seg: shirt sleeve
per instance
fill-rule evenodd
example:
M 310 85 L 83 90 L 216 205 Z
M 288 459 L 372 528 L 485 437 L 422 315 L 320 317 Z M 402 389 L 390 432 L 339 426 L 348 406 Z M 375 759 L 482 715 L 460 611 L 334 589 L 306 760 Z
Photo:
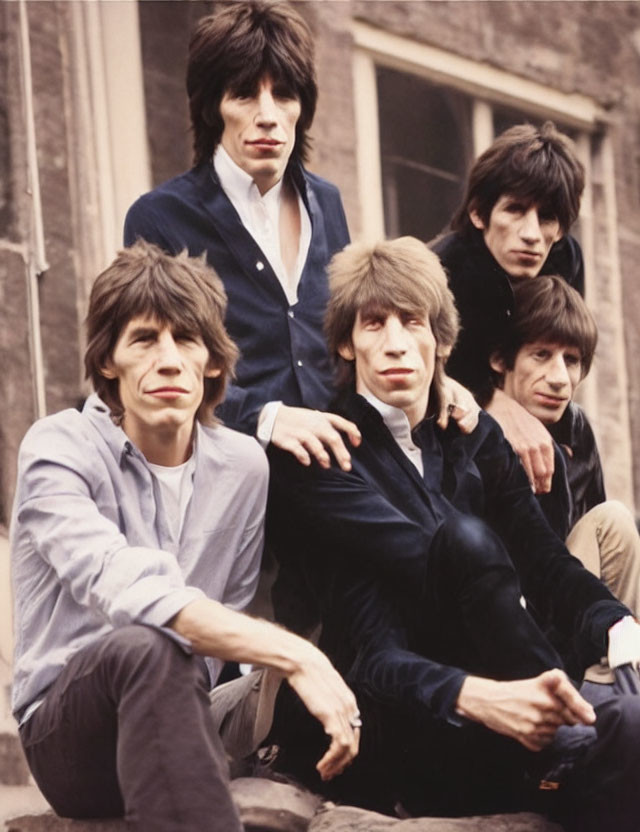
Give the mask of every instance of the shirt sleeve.
M 20 453 L 18 486 L 13 533 L 15 551 L 28 549 L 54 571 L 60 583 L 66 587 L 76 603 L 101 615 L 115 627 L 138 622 L 162 627 L 189 602 L 202 595 L 201 590 L 186 586 L 176 559 L 171 553 L 158 549 L 130 544 L 113 519 L 98 508 L 97 497 L 109 478 L 105 464 L 81 432 L 72 435 L 53 432 L 45 427 L 27 436 Z

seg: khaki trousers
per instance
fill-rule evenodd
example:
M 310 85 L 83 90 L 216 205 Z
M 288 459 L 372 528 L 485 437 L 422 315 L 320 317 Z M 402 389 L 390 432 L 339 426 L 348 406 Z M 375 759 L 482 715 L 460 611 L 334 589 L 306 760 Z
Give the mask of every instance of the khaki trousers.
M 575 524 L 566 541 L 568 550 L 580 560 L 587 569 L 600 578 L 612 593 L 631 610 L 636 617 L 640 617 L 640 538 L 632 515 L 621 502 L 610 500 L 596 506 L 588 512 Z M 590 681 L 608 683 L 613 682 L 613 675 L 606 663 L 588 668 L 585 678 Z

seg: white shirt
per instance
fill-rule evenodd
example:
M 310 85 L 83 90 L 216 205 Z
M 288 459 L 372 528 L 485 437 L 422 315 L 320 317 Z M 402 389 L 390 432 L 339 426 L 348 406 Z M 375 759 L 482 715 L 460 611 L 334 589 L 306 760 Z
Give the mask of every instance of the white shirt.
M 237 212 L 242 223 L 264 253 L 281 285 L 290 307 L 297 303 L 297 289 L 307 256 L 311 240 L 311 222 L 302 198 L 297 194 L 301 225 L 297 260 L 292 274 L 288 274 L 284 265 L 280 245 L 280 214 L 282 191 L 282 179 L 262 196 L 251 176 L 235 163 L 220 142 L 214 153 L 213 164 L 221 186 Z M 276 401 L 265 404 L 260 414 L 257 429 L 257 438 L 264 449 L 269 444 L 278 410 L 281 402 Z
M 408 418 L 403 410 L 383 402 L 367 391 L 363 396 L 381 415 L 386 426 L 405 455 L 417 469 L 422 477 L 424 476 L 424 468 L 421 449 L 413 443 L 411 427 Z
M 309 216 L 300 194 L 297 195 L 301 224 L 297 258 L 292 274 L 288 274 L 284 265 L 280 245 L 280 213 L 282 198 L 282 179 L 262 196 L 252 177 L 233 161 L 222 145 L 218 143 L 213 160 L 214 167 L 222 187 L 238 214 L 242 222 L 261 249 L 275 272 L 290 305 L 297 303 L 297 289 L 308 252 L 311 239 L 311 225 Z

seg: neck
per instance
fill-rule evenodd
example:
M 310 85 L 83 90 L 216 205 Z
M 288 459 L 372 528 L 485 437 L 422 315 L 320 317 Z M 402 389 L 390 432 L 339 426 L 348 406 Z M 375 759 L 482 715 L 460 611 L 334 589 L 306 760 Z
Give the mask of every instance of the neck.
M 151 429 L 147 426 L 142 426 L 141 430 L 127 423 L 126 417 L 122 427 L 128 436 L 144 456 L 148 462 L 166 467 L 174 467 L 188 461 L 192 451 L 194 427 L 193 422 L 182 425 L 177 428 Z

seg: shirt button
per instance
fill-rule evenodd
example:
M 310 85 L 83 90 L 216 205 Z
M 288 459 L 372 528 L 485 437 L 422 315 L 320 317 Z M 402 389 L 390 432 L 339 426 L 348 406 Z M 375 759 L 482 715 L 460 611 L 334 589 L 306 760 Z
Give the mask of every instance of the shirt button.
M 289 309 L 287 315 L 288 313 L 289 318 L 293 319 L 295 316 L 294 311 L 291 309 Z
M 258 261 L 256 264 L 256 268 L 258 271 L 262 271 L 264 268 L 264 264 L 262 261 Z
M 298 359 L 296 363 L 298 367 L 302 367 L 303 365 L 303 361 Z
M 506 312 L 506 316 L 507 318 L 511 317 L 511 310 L 507 309 Z

